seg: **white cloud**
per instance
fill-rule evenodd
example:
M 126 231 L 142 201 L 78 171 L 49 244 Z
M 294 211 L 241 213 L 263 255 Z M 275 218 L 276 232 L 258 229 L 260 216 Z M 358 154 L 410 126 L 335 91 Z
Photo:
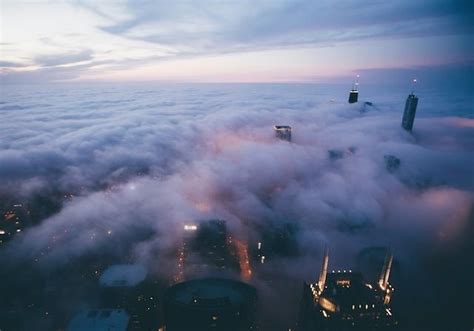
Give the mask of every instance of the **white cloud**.
M 469 119 L 416 119 L 414 138 L 399 127 L 401 108 L 393 113 L 393 98 L 389 105 L 381 103 L 361 114 L 362 105 L 331 104 L 326 101 L 339 93 L 333 89 L 321 90 L 322 97 L 313 97 L 318 86 L 258 85 L 130 85 L 119 87 L 99 85 L 70 90 L 70 86 L 49 90 L 31 87 L 23 92 L 10 91 L 0 109 L 4 121 L 1 128 L 0 176 L 4 189 L 24 196 L 42 190 L 74 191 L 84 185 L 84 197 L 66 206 L 63 211 L 29 233 L 37 239 L 28 241 L 41 248 L 50 234 L 67 226 L 73 233 L 87 228 L 86 235 L 97 227 L 114 227 L 114 234 L 126 233 L 139 216 L 145 226 L 160 234 L 185 219 L 219 216 L 228 219 L 235 228 L 243 227 L 241 221 L 247 219 L 263 222 L 270 219 L 299 221 L 305 231 L 320 232 L 325 236 L 338 229 L 359 229 L 363 235 L 368 225 L 377 233 L 387 226 L 394 228 L 407 227 L 412 221 L 405 215 L 400 223 L 383 224 L 395 218 L 410 200 L 393 200 L 393 196 L 417 198 L 418 192 L 426 187 L 436 196 L 438 188 L 446 195 L 454 194 L 462 209 L 472 197 L 473 182 L 469 175 L 473 160 Z M 294 127 L 294 144 L 288 144 L 275 140 L 271 128 L 274 123 L 288 124 Z M 56 250 L 54 254 L 73 254 L 96 247 L 82 244 L 81 236 L 67 240 L 69 249 Z M 392 154 L 401 159 L 401 168 L 393 175 L 385 169 L 384 154 Z M 422 226 L 444 226 L 443 219 L 431 214 Z M 86 193 L 123 182 L 117 191 L 106 193 Z M 41 104 L 21 98 L 24 92 L 42 95 Z M 331 160 L 328 150 L 341 151 L 342 159 Z M 430 209 L 437 199 L 427 199 L 420 205 Z M 456 211 L 456 205 L 446 205 L 445 212 Z M 129 191 L 129 180 L 137 189 Z M 419 112 L 423 115 L 423 98 Z M 96 238 L 94 245 L 102 243 Z
M 187 84 L 82 84 L 53 84 L 43 86 L 35 85 L 5 86 L 0 105 L 0 195 L 25 202 L 41 194 L 53 199 L 64 192 L 74 192 L 77 196 L 71 201 L 62 202 L 60 210 L 37 225 L 24 231 L 0 251 L 2 270 L 7 273 L 24 264 L 49 272 L 89 256 L 114 256 L 138 261 L 166 276 L 173 270 L 176 245 L 180 242 L 183 222 L 215 218 L 226 219 L 230 232 L 255 244 L 263 234 L 262 229 L 293 223 L 301 253 L 292 259 L 276 258 L 267 263 L 267 267 L 296 281 L 312 279 L 317 271 L 319 253 L 327 242 L 331 246 L 331 266 L 351 266 L 378 247 L 392 246 L 398 264 L 407 280 L 402 280 L 405 290 L 395 292 L 400 300 L 411 300 L 410 284 L 426 273 L 424 262 L 448 247 L 454 249 L 467 241 L 474 196 L 474 183 L 471 174 L 474 161 L 470 95 L 457 92 L 444 95 L 440 102 L 435 102 L 438 91 L 420 88 L 420 103 L 413 135 L 401 130 L 400 121 L 406 90 L 361 85 L 361 104 L 346 105 L 347 86 L 267 84 Z M 292 144 L 275 139 L 272 129 L 273 124 L 289 124 L 294 128 Z M 255 279 L 262 300 L 283 294 L 267 283 Z M 392 173 L 387 170 L 383 159 L 386 154 L 396 155 L 401 161 L 400 168 Z M 48 280 L 53 288 L 61 288 L 71 275 L 62 272 Z M 67 296 L 67 309 L 76 309 L 75 298 Z M 430 117 L 437 114 L 451 115 L 456 111 L 462 117 Z M 424 282 L 425 291 L 438 287 Z M 370 107 L 362 103 L 366 98 L 375 103 Z M 408 302 L 406 310 L 420 312 Z M 329 149 L 341 156 L 331 159 Z

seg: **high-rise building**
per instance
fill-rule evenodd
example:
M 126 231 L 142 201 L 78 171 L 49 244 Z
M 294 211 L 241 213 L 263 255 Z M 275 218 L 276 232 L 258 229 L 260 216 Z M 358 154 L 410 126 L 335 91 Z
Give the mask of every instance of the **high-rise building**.
M 402 126 L 405 130 L 410 131 L 412 130 L 416 113 L 417 106 L 418 102 L 418 98 L 414 93 L 414 88 L 413 88 L 411 93 L 408 95 L 405 106 L 402 122 Z M 414 79 L 413 81 L 414 85 L 416 83 L 416 79 Z
M 286 257 L 286 258 L 298 255 L 299 251 L 298 239 L 299 229 L 297 223 L 291 222 L 287 222 L 283 223 L 279 222 L 270 222 L 262 232 L 260 240 L 254 250 L 254 258 L 257 258 L 259 264 L 263 264 L 272 259 L 278 257 Z
M 358 74 L 356 78 L 354 81 L 351 89 L 350 92 L 348 102 L 351 103 L 349 104 L 358 102 L 358 97 L 359 93 L 358 88 L 358 80 L 359 76 Z
M 398 323 L 394 317 L 390 306 L 393 289 L 389 282 L 389 278 L 393 259 L 392 255 L 388 254 L 377 284 L 371 284 L 365 281 L 361 273 L 350 270 L 334 270 L 328 273 L 328 263 L 329 257 L 326 249 L 320 274 L 317 283 L 305 283 L 301 303 L 300 312 L 297 331 L 343 331 L 350 330 L 367 331 L 394 330 Z
M 183 282 L 170 287 L 166 292 L 164 300 L 165 326 L 167 331 L 187 331 L 191 330 L 202 331 L 212 330 L 219 331 L 246 331 L 255 330 L 255 319 L 257 300 L 257 292 L 254 287 L 242 282 L 220 278 L 205 278 Z
M 289 141 L 287 142 L 291 142 L 292 134 L 292 130 L 291 126 L 283 125 L 274 125 L 275 136 L 279 139 Z
M 231 271 L 239 271 L 239 264 L 236 257 L 231 254 L 231 246 L 228 242 L 227 228 L 224 220 L 215 219 L 188 224 L 184 225 L 184 231 L 183 242 L 178 253 L 178 269 L 175 281 L 179 282 L 190 278 L 207 276 L 227 273 Z
M 405 106 L 405 108 L 402 121 L 402 126 L 405 130 L 410 131 L 412 130 L 416 113 L 417 106 L 418 102 L 418 98 L 413 94 L 410 94 L 407 98 Z

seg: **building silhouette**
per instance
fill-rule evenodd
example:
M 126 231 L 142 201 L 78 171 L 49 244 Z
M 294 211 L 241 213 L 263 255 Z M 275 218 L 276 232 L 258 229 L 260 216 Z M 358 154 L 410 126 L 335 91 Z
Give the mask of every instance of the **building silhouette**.
M 401 160 L 397 157 L 393 155 L 387 154 L 385 155 L 384 156 L 384 161 L 386 169 L 391 173 L 392 173 L 399 169 L 399 168 L 401 164 Z
M 283 125 L 274 125 L 275 136 L 279 139 L 289 141 L 287 142 L 291 142 L 292 134 L 292 130 L 291 126 Z
M 358 80 L 359 76 L 358 74 L 353 84 L 349 94 L 349 98 L 348 101 L 350 104 L 358 102 L 358 94 L 359 96 L 358 87 Z
M 406 101 L 405 106 L 404 112 L 402 120 L 402 127 L 407 131 L 412 131 L 418 102 L 418 98 L 414 93 L 414 87 L 411 92 L 408 96 Z M 416 79 L 412 81 L 415 85 Z
M 184 225 L 184 232 L 183 241 L 178 253 L 178 273 L 175 278 L 176 282 L 198 277 L 205 277 L 213 275 L 222 275 L 234 272 L 239 272 L 239 264 L 237 259 L 232 253 L 231 244 L 229 246 L 226 222 L 223 220 L 213 219 Z
M 262 235 L 260 240 L 255 248 L 254 256 L 257 260 L 259 264 L 263 264 L 268 261 L 278 257 L 285 257 L 285 258 L 297 256 L 300 252 L 299 250 L 298 239 L 299 228 L 296 223 L 290 222 L 281 223 L 279 222 L 272 222 L 262 231 Z

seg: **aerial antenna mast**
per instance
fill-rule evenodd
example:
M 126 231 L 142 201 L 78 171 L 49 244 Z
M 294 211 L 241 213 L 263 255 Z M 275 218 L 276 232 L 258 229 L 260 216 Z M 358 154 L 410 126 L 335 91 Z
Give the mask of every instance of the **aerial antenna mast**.
M 352 89 L 353 91 L 357 91 L 358 90 L 359 80 L 360 75 L 358 74 L 357 74 L 355 79 L 353 81 Z
M 415 77 L 412 81 L 412 89 L 411 94 L 414 94 L 415 88 L 417 81 L 417 80 Z

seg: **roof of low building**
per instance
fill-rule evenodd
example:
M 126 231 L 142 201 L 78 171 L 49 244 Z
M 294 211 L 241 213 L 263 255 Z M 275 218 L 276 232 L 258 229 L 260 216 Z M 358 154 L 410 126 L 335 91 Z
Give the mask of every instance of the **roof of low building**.
M 100 278 L 99 282 L 101 286 L 108 287 L 132 287 L 137 285 L 143 281 L 146 277 L 147 273 L 147 269 L 143 265 L 137 264 L 120 264 L 116 265 L 113 265 L 107 268 L 104 272 Z
M 291 126 L 285 125 L 274 125 L 274 129 L 277 130 L 289 130 L 287 129 L 291 130 Z
M 186 305 L 207 306 L 238 305 L 251 302 L 256 299 L 256 289 L 248 284 L 233 280 L 218 278 L 203 278 L 180 283 L 168 289 L 167 298 L 173 302 Z

